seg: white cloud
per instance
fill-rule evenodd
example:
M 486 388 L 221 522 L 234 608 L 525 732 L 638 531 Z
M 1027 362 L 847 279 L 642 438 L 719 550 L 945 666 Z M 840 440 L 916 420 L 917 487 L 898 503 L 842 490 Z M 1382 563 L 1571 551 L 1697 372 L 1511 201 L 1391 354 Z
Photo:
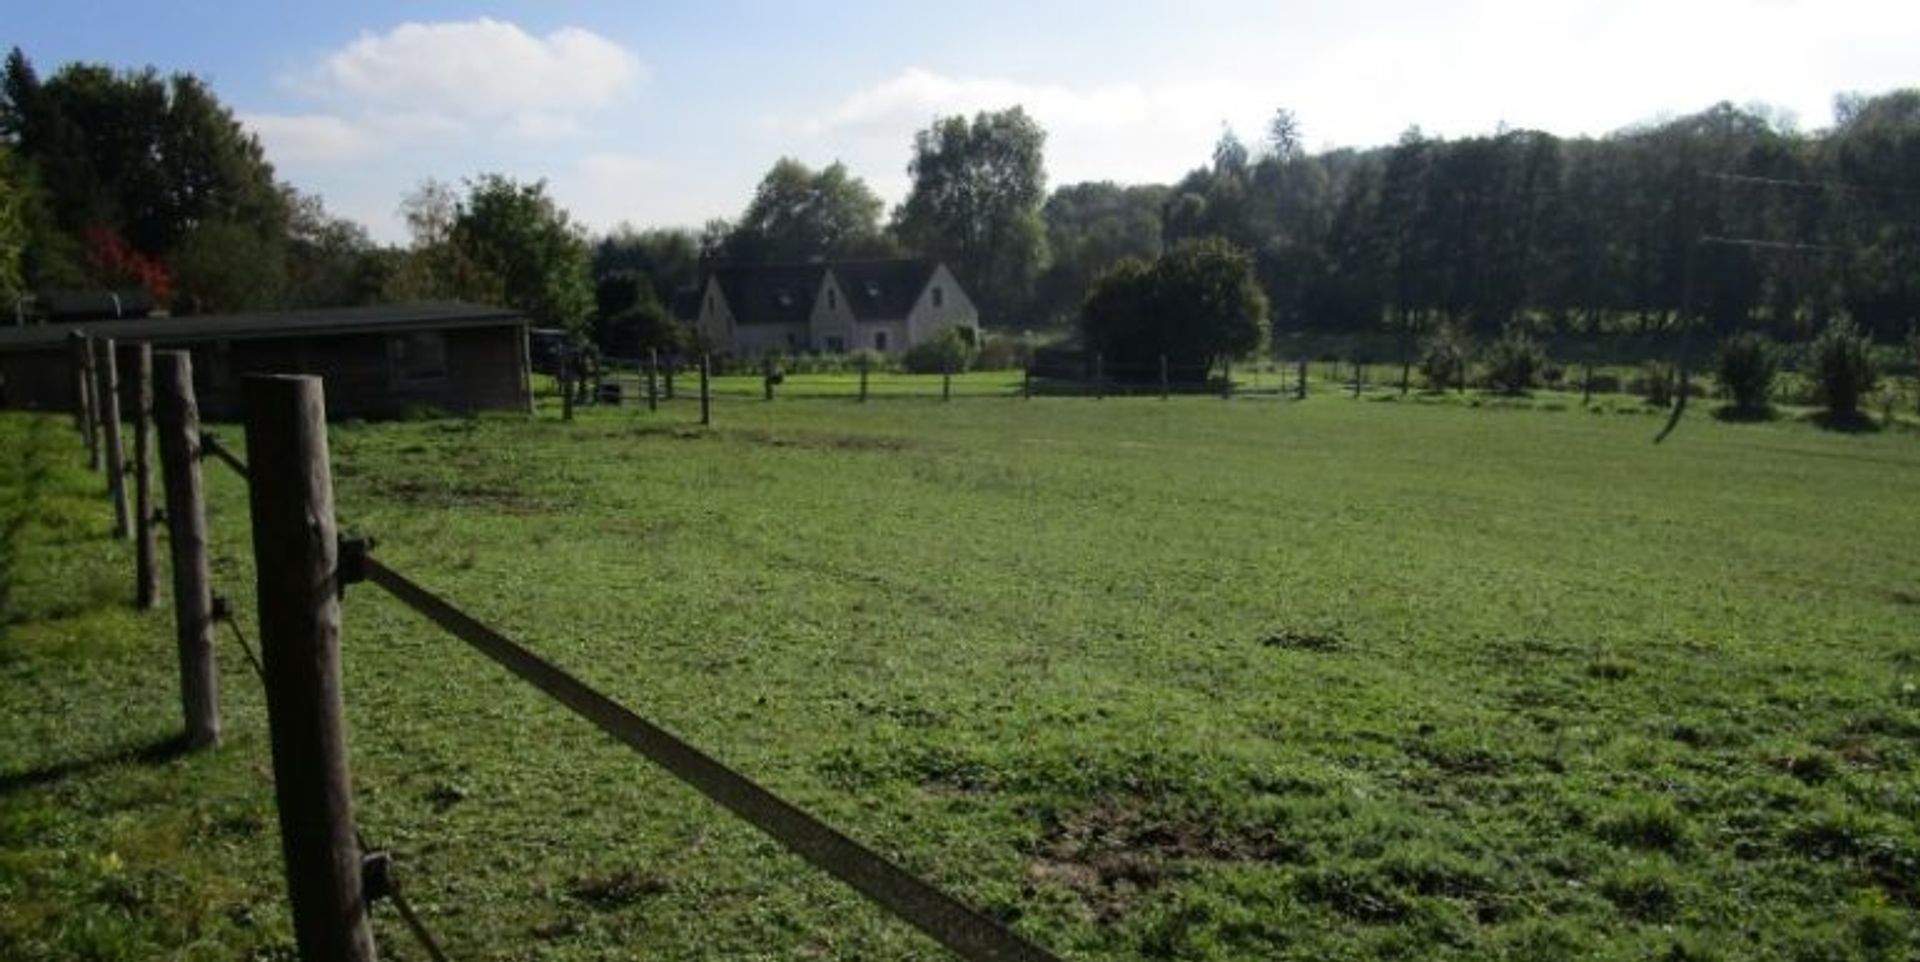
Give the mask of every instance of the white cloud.
M 324 97 L 364 108 L 431 113 L 492 120 L 540 116 L 572 116 L 606 108 L 637 87 L 647 74 L 638 58 L 618 44 L 580 27 L 563 27 L 539 38 L 508 22 L 483 18 L 470 21 L 403 24 L 382 34 L 367 33 L 324 58 L 301 85 Z
M 359 126 L 335 116 L 316 114 L 288 115 L 251 114 L 241 116 L 240 121 L 259 137 L 272 160 L 286 164 L 326 164 L 356 159 L 368 153 L 375 145 L 371 136 Z
M 1206 160 L 1225 123 L 1247 140 L 1258 140 L 1262 124 L 1274 106 L 1249 86 L 1213 79 L 1159 83 L 1120 82 L 1080 86 L 1052 83 L 1028 83 L 1001 78 L 957 77 L 912 67 L 851 94 L 823 112 L 799 123 L 794 132 L 844 145 L 856 137 L 904 157 L 914 132 L 936 117 L 1021 106 L 1048 132 L 1047 167 L 1053 184 L 1094 178 L 1127 181 L 1167 181 Z M 904 162 L 879 165 L 881 169 L 902 167 Z

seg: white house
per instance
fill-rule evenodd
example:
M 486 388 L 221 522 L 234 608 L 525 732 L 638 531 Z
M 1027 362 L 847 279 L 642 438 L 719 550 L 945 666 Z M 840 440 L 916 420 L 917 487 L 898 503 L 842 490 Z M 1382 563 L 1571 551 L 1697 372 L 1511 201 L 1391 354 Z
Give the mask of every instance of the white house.
M 979 312 L 946 265 L 918 258 L 719 268 L 702 283 L 697 304 L 687 303 L 680 310 L 712 342 L 742 356 L 778 351 L 843 353 L 861 349 L 897 355 L 950 326 L 964 329 L 978 340 Z

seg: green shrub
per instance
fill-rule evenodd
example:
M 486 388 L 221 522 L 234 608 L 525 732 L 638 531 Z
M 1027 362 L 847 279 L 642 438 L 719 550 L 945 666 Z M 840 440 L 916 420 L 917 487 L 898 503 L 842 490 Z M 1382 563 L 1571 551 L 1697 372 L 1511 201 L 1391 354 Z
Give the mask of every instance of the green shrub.
M 1510 330 L 1489 346 L 1486 356 L 1486 381 L 1490 388 L 1504 394 L 1513 395 L 1524 394 L 1539 383 L 1541 375 L 1549 365 L 1549 360 L 1543 347 L 1529 335 L 1520 330 Z
M 902 358 L 902 364 L 910 373 L 924 373 L 961 372 L 966 370 L 975 355 L 970 331 L 965 333 L 954 327 L 947 327 L 906 351 Z
M 1877 374 L 1870 354 L 1871 340 L 1848 319 L 1836 317 L 1811 345 L 1810 360 L 1819 400 L 1831 417 L 1849 419 L 1859 417 L 1861 400 L 1876 388 Z
M 1763 413 L 1770 409 L 1773 386 L 1779 371 L 1778 352 L 1773 343 L 1763 335 L 1752 332 L 1743 332 L 1728 338 L 1721 344 L 1718 356 L 1718 375 L 1722 388 L 1730 399 L 1734 410 L 1743 413 Z
M 982 370 L 1003 370 L 1020 369 L 1030 365 L 1034 351 L 1033 341 L 1025 336 L 990 334 L 985 336 L 975 361 L 975 368 Z
M 1458 382 L 1468 354 L 1466 340 L 1451 326 L 1443 325 L 1430 334 L 1423 343 L 1418 365 L 1423 379 L 1429 389 L 1435 391 L 1442 391 Z
M 1659 361 L 1647 361 L 1631 383 L 1631 390 L 1654 406 L 1667 407 L 1672 405 L 1678 393 L 1678 383 L 1677 368 L 1669 362 Z

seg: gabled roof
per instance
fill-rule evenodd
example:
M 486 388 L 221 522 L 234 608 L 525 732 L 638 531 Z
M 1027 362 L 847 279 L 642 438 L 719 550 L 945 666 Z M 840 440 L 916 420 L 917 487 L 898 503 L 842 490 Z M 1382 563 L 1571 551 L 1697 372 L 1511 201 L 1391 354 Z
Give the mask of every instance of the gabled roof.
M 528 323 L 520 313 L 508 309 L 460 303 L 430 303 L 332 309 L 283 311 L 48 324 L 0 328 L 0 350 L 40 349 L 64 344 L 70 331 L 135 342 L 144 341 L 158 344 L 360 333 L 383 333 Z
M 814 264 L 719 268 L 713 274 L 737 323 L 741 325 L 804 324 L 808 322 L 827 264 Z
M 933 276 L 937 262 L 921 259 L 875 260 L 720 268 L 712 272 L 738 324 L 806 324 L 826 275 L 831 272 L 844 296 L 846 306 L 857 321 L 904 319 Z
M 856 320 L 897 320 L 905 317 L 930 281 L 937 266 L 934 261 L 919 259 L 879 260 L 838 262 L 830 265 Z

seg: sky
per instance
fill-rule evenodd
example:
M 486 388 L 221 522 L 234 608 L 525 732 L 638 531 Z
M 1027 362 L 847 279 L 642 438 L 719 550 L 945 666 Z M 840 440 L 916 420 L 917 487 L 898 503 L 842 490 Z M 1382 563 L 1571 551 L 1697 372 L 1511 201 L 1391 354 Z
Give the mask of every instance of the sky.
M 1829 125 L 1834 95 L 1920 85 L 1920 3 L 1913 0 L 1352 0 L 1324 3 L 1223 0 L 746 2 L 307 3 L 13 0 L 0 28 L 0 43 L 20 45 L 44 76 L 72 60 L 197 73 L 261 139 L 280 177 L 388 242 L 406 239 L 398 202 L 426 177 L 453 183 L 490 171 L 547 183 L 554 196 L 586 229 L 694 225 L 741 212 L 762 174 L 783 155 L 817 167 L 841 160 L 891 204 L 905 196 L 913 134 L 940 116 L 1022 104 L 1047 131 L 1048 182 L 1171 182 L 1205 161 L 1225 128 L 1256 145 L 1276 107 L 1293 111 L 1311 149 L 1388 144 L 1414 124 L 1430 135 L 1461 137 L 1514 127 L 1593 136 L 1724 102 L 1769 105 L 1806 132 Z

